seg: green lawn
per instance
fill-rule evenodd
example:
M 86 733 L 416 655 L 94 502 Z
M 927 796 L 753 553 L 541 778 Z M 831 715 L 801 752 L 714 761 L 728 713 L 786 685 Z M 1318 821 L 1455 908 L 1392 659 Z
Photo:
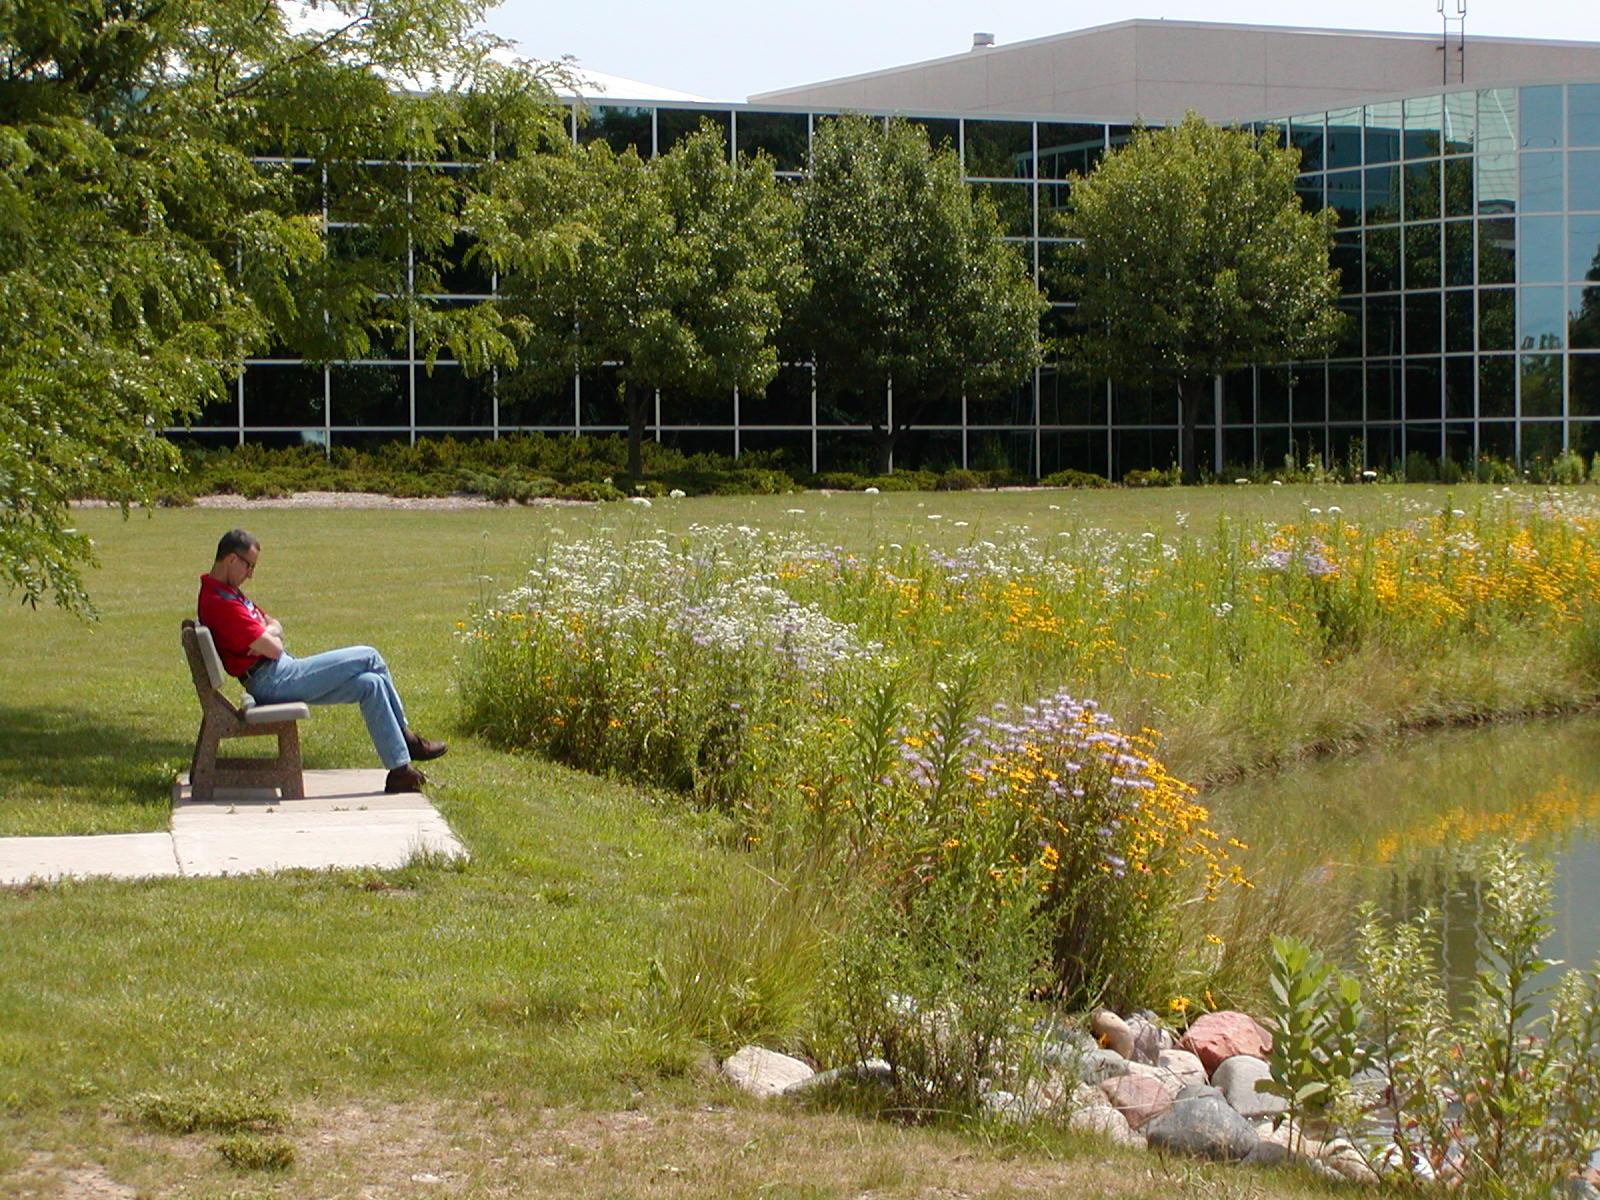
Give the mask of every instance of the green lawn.
M 295 874 L 267 878 L 80 883 L 0 892 L 0 1195 L 82 1195 L 84 1161 L 147 1193 L 355 1195 L 380 1171 L 395 1195 L 561 1191 L 573 1195 L 917 1195 L 959 1176 L 965 1194 L 1323 1195 L 1311 1184 L 1180 1166 L 1150 1178 L 1155 1160 L 1123 1158 L 1070 1141 L 1027 1147 L 899 1130 L 842 1117 L 749 1112 L 704 1078 L 655 1079 L 630 1054 L 633 999 L 665 925 L 748 867 L 725 843 L 715 822 L 665 799 L 456 737 L 429 790 L 474 856 L 464 869 Z M 702 523 L 792 524 L 846 545 L 920 538 L 951 542 L 1017 523 L 1042 533 L 1080 523 L 1134 530 L 1216 520 L 1217 514 L 1293 516 L 1303 504 L 1340 504 L 1348 514 L 1443 502 L 1444 490 L 1214 488 L 1191 491 L 779 497 L 437 513 L 360 510 L 162 511 L 125 521 L 105 510 L 80 513 L 104 561 L 89 583 L 103 618 L 93 626 L 52 611 L 3 610 L 0 628 L 0 834 L 85 833 L 163 828 L 172 774 L 187 763 L 198 712 L 177 639 L 218 534 L 238 520 L 263 539 L 252 596 L 284 622 L 292 649 L 302 653 L 365 640 L 388 658 L 419 730 L 452 737 L 451 631 L 476 596 L 508 586 L 541 542 L 605 528 L 622 537 Z M 152 1135 L 118 1116 L 133 1095 L 154 1090 L 181 1094 L 198 1087 L 275 1093 L 290 1107 L 300 1166 L 287 1176 L 234 1176 L 201 1136 Z M 374 765 L 355 709 L 319 709 L 303 729 L 308 767 Z M 431 1192 L 410 1178 L 443 1162 L 452 1187 Z M 577 1169 L 537 1174 L 545 1158 Z M 392 1161 L 396 1141 L 416 1156 Z

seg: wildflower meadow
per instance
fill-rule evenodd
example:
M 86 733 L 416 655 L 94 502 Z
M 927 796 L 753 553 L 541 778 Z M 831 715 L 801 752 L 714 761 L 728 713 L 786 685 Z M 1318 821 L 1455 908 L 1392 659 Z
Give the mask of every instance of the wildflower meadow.
M 745 526 L 691 527 L 686 534 L 623 539 L 603 535 L 552 546 L 519 585 L 460 622 L 457 671 L 465 726 L 497 743 L 673 791 L 731 816 L 742 839 L 785 863 L 824 863 L 838 891 L 895 913 L 901 950 L 915 955 L 919 927 L 969 982 L 988 952 L 1007 965 L 1000 994 L 1169 1007 L 1234 985 L 1239 900 L 1252 886 L 1249 847 L 1213 825 L 1195 785 L 1402 727 L 1558 707 L 1591 699 L 1600 685 L 1600 519 L 1584 505 L 1494 497 L 1468 511 L 1448 506 L 1351 521 L 1336 507 L 1304 509 L 1294 522 L 1233 522 L 1125 536 L 1079 527 L 1045 540 L 1024 530 L 1001 531 L 950 550 L 888 542 L 852 549 Z M 998 947 L 1011 934 L 1032 952 Z

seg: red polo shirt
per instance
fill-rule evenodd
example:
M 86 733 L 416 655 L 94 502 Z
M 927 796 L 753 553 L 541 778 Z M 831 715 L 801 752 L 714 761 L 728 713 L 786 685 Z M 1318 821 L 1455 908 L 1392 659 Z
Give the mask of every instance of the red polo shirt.
M 249 646 L 266 631 L 267 625 L 259 609 L 240 591 L 214 580 L 209 574 L 201 574 L 197 609 L 199 622 L 210 630 L 224 669 L 235 678 L 241 677 L 263 657 L 250 652 Z

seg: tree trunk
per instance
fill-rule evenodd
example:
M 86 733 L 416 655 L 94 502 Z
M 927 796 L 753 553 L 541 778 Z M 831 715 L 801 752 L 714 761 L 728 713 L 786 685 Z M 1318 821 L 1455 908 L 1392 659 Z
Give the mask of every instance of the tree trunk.
M 1184 483 L 1192 484 L 1198 481 L 1197 435 L 1198 419 L 1212 382 L 1209 377 L 1186 377 L 1179 382 L 1179 391 L 1182 403 L 1179 463 Z
M 651 395 L 651 390 L 635 383 L 618 385 L 628 422 L 628 459 L 627 463 L 629 490 L 636 488 L 642 478 L 642 445 L 648 402 Z
M 898 431 L 892 424 L 880 428 L 877 432 L 877 474 L 886 475 L 892 471 L 893 453 Z

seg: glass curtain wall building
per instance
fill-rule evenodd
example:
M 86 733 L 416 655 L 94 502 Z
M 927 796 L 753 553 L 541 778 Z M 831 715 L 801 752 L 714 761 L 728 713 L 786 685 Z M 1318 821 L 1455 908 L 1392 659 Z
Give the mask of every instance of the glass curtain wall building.
M 1317 453 L 1384 467 L 1410 454 L 1517 458 L 1600 451 L 1600 81 L 1421 94 L 1333 111 L 1272 120 L 1302 153 L 1301 195 L 1308 206 L 1333 206 L 1340 219 L 1333 259 L 1342 276 L 1348 335 L 1327 361 L 1253 367 L 1219 381 L 1214 412 L 1202 414 L 1202 464 L 1218 468 Z M 626 429 L 612 386 L 607 379 L 576 376 L 559 391 L 525 388 L 513 372 L 468 378 L 457 363 L 441 359 L 430 369 L 412 353 L 318 366 L 284 348 L 249 362 L 230 401 L 207 410 L 185 435 L 213 442 L 340 445 L 431 436 L 492 437 L 518 432 L 607 436 Z M 1131 469 L 1167 466 L 1177 454 L 1178 397 L 1081 381 L 1048 365 L 1002 397 L 953 403 L 899 439 L 896 466 L 1006 467 L 1039 476 L 1068 467 L 1119 477 Z M 960 154 L 968 185 L 993 199 L 1005 229 L 1047 290 L 1065 243 L 1053 235 L 1073 175 L 1131 134 L 1130 125 L 1100 121 L 903 114 Z M 861 467 L 872 459 L 871 426 L 884 420 L 889 396 L 834 403 L 818 391 L 809 363 L 788 363 L 764 395 L 658 396 L 649 436 L 687 451 L 783 450 L 797 467 L 825 470 Z M 800 177 L 816 122 L 829 112 L 728 105 L 606 102 L 592 105 L 570 135 L 660 155 L 707 119 L 723 129 L 732 154 L 768 153 L 783 178 Z M 465 233 L 436 304 L 471 302 L 494 295 L 494 277 L 465 263 Z M 362 253 L 362 227 L 328 219 L 327 234 L 334 253 Z M 1056 303 L 1042 322 L 1046 338 L 1061 333 L 1068 308 Z M 431 164 L 413 169 L 472 169 L 473 164 Z

